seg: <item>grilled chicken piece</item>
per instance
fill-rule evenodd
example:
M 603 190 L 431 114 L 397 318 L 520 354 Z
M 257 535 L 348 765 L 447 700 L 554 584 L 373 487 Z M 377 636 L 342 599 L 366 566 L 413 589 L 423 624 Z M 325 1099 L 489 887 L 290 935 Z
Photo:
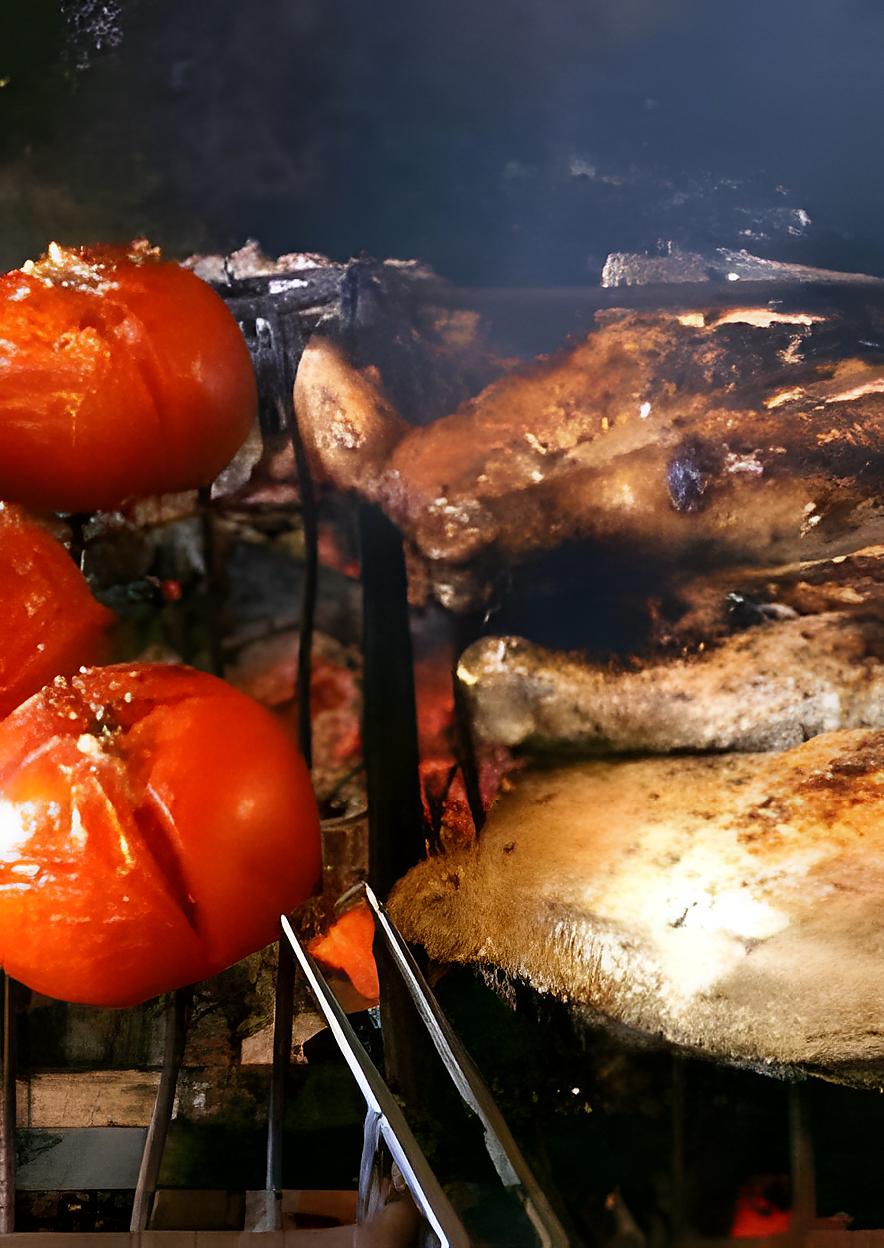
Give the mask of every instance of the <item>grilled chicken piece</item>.
M 697 576 L 694 572 L 675 574 L 669 583 L 669 609 L 664 611 L 661 603 L 651 604 L 655 617 L 654 638 L 659 647 L 689 647 L 714 641 L 740 627 L 770 619 L 838 611 L 865 617 L 875 614 L 884 620 L 884 547 L 868 547 L 849 555 L 770 568 L 727 568 Z
M 622 669 L 557 654 L 518 638 L 487 638 L 474 643 L 462 656 L 457 671 L 479 737 L 490 744 L 572 752 L 766 751 L 787 749 L 823 732 L 846 728 L 884 728 L 884 620 L 852 618 L 836 612 L 763 624 L 726 639 L 719 647 L 682 658 Z
M 365 479 L 374 480 L 381 474 L 396 444 L 405 434 L 408 428 L 385 395 L 379 374 L 375 368 L 355 369 L 332 338 L 315 335 L 303 353 L 296 377 L 294 395 L 301 434 L 313 473 L 320 482 L 331 481 L 341 490 L 360 492 Z
M 774 312 L 766 307 L 713 313 L 609 312 L 598 314 L 598 328 L 568 353 L 515 370 L 435 424 L 403 432 L 380 388 L 356 406 L 349 402 L 345 360 L 335 356 L 326 372 L 321 341 L 306 350 L 296 390 L 299 416 L 315 469 L 324 477 L 381 504 L 423 559 L 429 561 L 436 592 L 449 605 L 466 605 L 474 591 L 462 574 L 478 560 L 508 562 L 576 537 L 676 560 L 688 553 L 758 565 L 835 555 L 884 539 L 884 359 L 869 346 L 879 328 L 841 313 Z M 329 420 L 328 410 L 350 413 L 350 420 Z
M 597 761 L 525 773 L 491 811 L 478 847 L 436 857 L 417 866 L 396 886 L 388 905 L 405 938 L 422 943 L 436 961 L 482 964 L 575 1004 L 578 1009 L 705 1054 L 774 1071 L 795 1066 L 844 1080 L 880 1084 L 884 1071 L 884 998 L 881 991 L 884 923 L 884 732 L 843 731 L 820 736 L 784 754 L 686 756 L 614 762 Z

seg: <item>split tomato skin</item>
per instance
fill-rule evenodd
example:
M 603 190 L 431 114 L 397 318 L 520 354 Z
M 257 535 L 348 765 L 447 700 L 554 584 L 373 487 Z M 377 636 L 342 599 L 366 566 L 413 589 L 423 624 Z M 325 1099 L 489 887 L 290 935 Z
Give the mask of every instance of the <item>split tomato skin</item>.
M 46 258 L 0 277 L 0 495 L 39 510 L 86 512 L 117 507 L 128 499 L 208 486 L 241 446 L 256 419 L 257 388 L 248 350 L 237 325 L 221 298 L 194 273 L 161 259 L 144 243 L 125 247 L 62 249 L 53 244 Z
M 311 893 L 320 873 L 319 820 L 306 765 L 270 713 L 217 678 L 181 666 L 117 665 L 58 680 L 0 723 L 0 958 L 7 972 L 40 993 L 81 1004 L 126 1006 L 211 975 L 273 940 L 280 913 L 291 909 Z
M 13 506 L 0 502 L 0 717 L 5 716 L 56 676 L 74 674 L 81 665 L 99 663 L 109 655 L 108 633 L 115 616 L 95 600 L 83 575 L 61 543 L 44 526 Z

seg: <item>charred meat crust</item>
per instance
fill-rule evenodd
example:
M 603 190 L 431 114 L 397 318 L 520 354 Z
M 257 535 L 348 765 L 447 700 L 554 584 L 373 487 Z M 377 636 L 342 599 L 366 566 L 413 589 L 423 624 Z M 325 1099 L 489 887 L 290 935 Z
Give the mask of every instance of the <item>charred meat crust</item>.
M 381 420 L 389 432 L 374 440 L 377 408 L 366 416 L 366 449 L 358 472 L 340 467 L 333 450 L 319 447 L 317 462 L 329 480 L 380 501 L 421 557 L 433 564 L 430 580 L 452 580 L 446 567 L 467 566 L 481 557 L 510 561 L 571 538 L 635 542 L 651 554 L 662 549 L 674 557 L 695 550 L 730 561 L 769 562 L 847 552 L 884 536 L 884 456 L 884 353 L 874 347 L 882 328 L 842 312 L 785 314 L 758 307 L 720 313 L 610 312 L 598 315 L 598 328 L 566 353 L 516 369 L 435 424 L 403 433 L 388 411 Z

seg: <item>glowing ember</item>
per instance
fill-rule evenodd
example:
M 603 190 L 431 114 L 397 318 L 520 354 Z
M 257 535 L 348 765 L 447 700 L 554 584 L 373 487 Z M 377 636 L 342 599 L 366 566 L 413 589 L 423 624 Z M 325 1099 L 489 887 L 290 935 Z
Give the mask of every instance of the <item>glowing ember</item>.
M 753 1239 L 788 1232 L 791 1221 L 791 1211 L 781 1207 L 771 1199 L 769 1183 L 763 1179 L 757 1178 L 749 1181 L 741 1189 L 738 1197 L 730 1230 L 730 1237 L 738 1239 Z

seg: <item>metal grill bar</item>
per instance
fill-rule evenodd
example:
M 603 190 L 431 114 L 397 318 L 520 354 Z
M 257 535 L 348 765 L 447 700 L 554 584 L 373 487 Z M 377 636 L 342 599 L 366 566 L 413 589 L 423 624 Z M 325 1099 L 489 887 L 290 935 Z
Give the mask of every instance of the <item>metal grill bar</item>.
M 363 596 L 363 745 L 367 783 L 370 830 L 369 875 L 375 887 L 383 896 L 410 867 L 422 859 L 425 848 L 422 824 L 412 648 L 408 617 L 406 576 L 401 535 L 391 522 L 376 508 L 365 503 L 358 508 Z
M 812 1228 L 816 1215 L 816 1187 L 814 1151 L 805 1089 L 803 1083 L 792 1083 L 789 1088 L 789 1111 L 790 1160 L 792 1189 L 792 1218 L 791 1237 L 795 1243 L 803 1243 Z
M 291 441 L 295 459 L 305 539 L 305 564 L 300 619 L 297 678 L 299 745 L 309 768 L 312 764 L 311 681 L 313 636 L 318 573 L 318 521 L 313 485 L 297 425 L 292 398 L 295 370 L 304 344 L 297 318 L 304 282 L 294 278 L 290 287 L 276 288 L 265 279 L 248 291 L 238 282 L 236 298 L 227 300 L 248 344 L 257 378 L 261 427 L 267 433 L 287 433 Z M 269 1097 L 266 1151 L 264 1231 L 281 1229 L 282 1141 L 294 1011 L 294 967 L 287 945 L 281 938 L 277 946 L 277 969 L 274 991 L 273 1050 Z

